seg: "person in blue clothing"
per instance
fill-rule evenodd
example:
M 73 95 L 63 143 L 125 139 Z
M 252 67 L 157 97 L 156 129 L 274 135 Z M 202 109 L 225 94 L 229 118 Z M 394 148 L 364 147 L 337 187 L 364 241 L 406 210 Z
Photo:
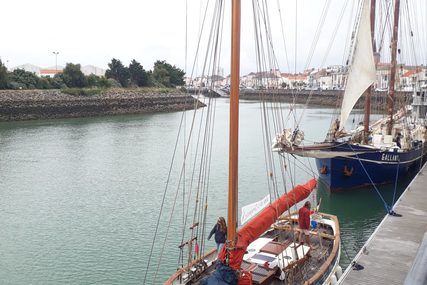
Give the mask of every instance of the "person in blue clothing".
M 208 241 L 213 236 L 211 235 L 215 235 L 215 241 L 217 245 L 217 253 L 219 253 L 224 245 L 226 240 L 227 230 L 226 222 L 225 221 L 224 217 L 219 217 L 217 222 L 211 231 L 208 237 Z

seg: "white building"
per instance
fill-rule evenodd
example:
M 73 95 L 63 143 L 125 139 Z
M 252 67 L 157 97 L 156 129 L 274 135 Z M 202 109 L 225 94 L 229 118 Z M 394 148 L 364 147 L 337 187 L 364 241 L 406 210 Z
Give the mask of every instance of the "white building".
M 325 75 L 320 77 L 319 80 L 319 85 L 320 89 L 324 90 L 328 90 L 332 89 L 332 75 L 327 75 L 327 74 Z
M 27 64 L 20 65 L 12 68 L 9 70 L 12 72 L 17 69 L 21 69 L 35 74 L 39 76 L 47 76 L 52 77 L 56 74 L 62 73 L 62 72 L 65 67 L 60 65 L 43 68 L 42 68 L 38 66 L 27 63 Z M 91 65 L 87 65 L 82 67 L 81 66 L 81 71 L 87 76 L 91 74 L 93 74 L 99 76 L 104 76 L 105 74 L 105 69 L 103 69 L 99 67 Z
M 86 66 L 82 66 L 81 69 L 82 73 L 87 76 L 91 74 L 93 74 L 97 76 L 105 76 L 105 72 L 106 70 L 96 66 L 92 65 L 84 65 Z
M 287 76 L 287 80 L 289 83 L 290 88 L 298 89 L 302 89 L 308 86 L 309 82 L 309 74 L 305 73 L 301 73 L 303 74 L 294 74 Z
M 399 85 L 400 90 L 408 91 L 412 91 L 417 87 L 420 82 L 424 82 L 427 78 L 427 68 L 423 66 L 419 67 L 415 67 L 408 70 L 407 71 L 402 73 L 400 77 L 400 87 Z
M 58 69 L 51 69 L 53 68 L 45 69 L 40 69 L 39 74 L 36 75 L 47 77 L 53 77 L 57 74 L 61 74 L 63 72 L 61 68 L 60 70 L 58 66 Z

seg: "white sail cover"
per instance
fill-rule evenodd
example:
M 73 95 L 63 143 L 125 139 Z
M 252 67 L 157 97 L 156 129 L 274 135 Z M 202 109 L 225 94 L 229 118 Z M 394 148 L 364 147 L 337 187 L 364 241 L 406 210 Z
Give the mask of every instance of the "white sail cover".
M 270 201 L 270 196 L 269 194 L 266 196 L 261 200 L 251 204 L 242 207 L 241 214 L 241 225 L 245 224 L 245 223 L 257 214 L 269 204 L 271 200 Z
M 370 0 L 365 0 L 363 3 L 355 44 L 353 55 L 343 99 L 340 120 L 340 125 L 339 130 L 343 129 L 351 111 L 358 100 L 367 89 L 371 85 L 375 82 L 375 67 L 371 35 L 370 12 Z

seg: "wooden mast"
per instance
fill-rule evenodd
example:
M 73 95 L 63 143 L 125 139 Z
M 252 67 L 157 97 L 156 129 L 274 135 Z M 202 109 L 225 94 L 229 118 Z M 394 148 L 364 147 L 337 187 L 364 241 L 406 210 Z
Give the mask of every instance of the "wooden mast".
M 227 246 L 227 250 L 233 250 L 236 240 L 237 218 L 238 177 L 238 142 L 239 120 L 239 96 L 240 74 L 240 40 L 241 0 L 232 0 L 232 22 L 231 45 L 231 54 L 230 109 L 229 158 L 229 170 L 228 193 L 228 207 Z
M 392 47 L 391 54 L 391 66 L 389 86 L 389 95 L 387 99 L 387 104 L 388 114 L 390 117 L 387 127 L 387 135 L 392 135 L 393 120 L 394 106 L 395 84 L 396 73 L 397 63 L 397 50 L 398 32 L 399 16 L 400 0 L 395 0 L 394 13 L 394 17 L 393 32 L 391 46 Z
M 370 118 L 371 106 L 371 98 L 373 91 L 373 85 L 371 85 L 367 90 L 365 96 L 364 120 L 364 125 L 363 142 L 364 144 L 368 144 L 369 127 Z M 374 55 L 375 55 L 376 50 L 374 37 L 375 27 L 375 14 L 376 0 L 371 0 L 370 18 L 371 30 L 371 37 Z

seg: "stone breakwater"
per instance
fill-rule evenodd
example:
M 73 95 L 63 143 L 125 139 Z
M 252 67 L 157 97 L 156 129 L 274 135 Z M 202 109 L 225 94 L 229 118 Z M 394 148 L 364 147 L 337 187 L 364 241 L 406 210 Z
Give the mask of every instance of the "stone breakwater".
M 10 121 L 44 119 L 65 118 L 99 116 L 142 113 L 153 112 L 164 112 L 179 111 L 193 109 L 197 104 L 201 107 L 206 105 L 196 100 L 191 96 L 174 89 L 171 93 L 163 94 L 158 94 L 136 89 L 113 89 L 104 91 L 100 94 L 91 96 L 75 96 L 63 93 L 59 90 L 0 90 L 0 121 Z

